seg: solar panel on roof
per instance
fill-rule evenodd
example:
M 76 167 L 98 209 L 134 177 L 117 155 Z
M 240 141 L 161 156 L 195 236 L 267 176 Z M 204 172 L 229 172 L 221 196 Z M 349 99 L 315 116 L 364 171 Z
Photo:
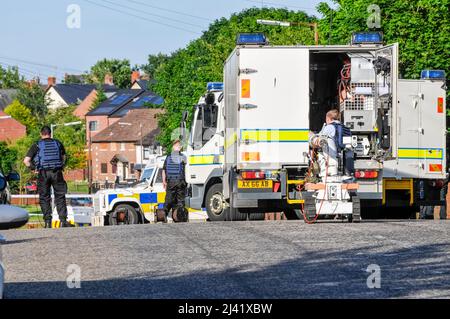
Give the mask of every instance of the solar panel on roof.
M 150 95 L 138 99 L 138 100 L 131 105 L 134 107 L 141 107 L 145 105 L 146 103 L 150 103 L 151 101 L 155 96 L 154 95 Z
M 113 99 L 110 103 L 112 105 L 119 105 L 123 103 L 131 97 L 131 95 L 127 94 L 121 94 Z
M 164 99 L 162 97 L 158 96 L 156 97 L 153 99 L 152 99 L 151 103 L 156 105 L 160 105 L 164 103 Z

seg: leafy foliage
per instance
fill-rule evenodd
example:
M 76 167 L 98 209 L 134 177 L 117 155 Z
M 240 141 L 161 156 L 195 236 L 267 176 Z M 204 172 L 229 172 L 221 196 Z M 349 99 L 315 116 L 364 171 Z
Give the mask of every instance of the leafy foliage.
M 34 83 L 27 83 L 23 82 L 20 86 L 18 90 L 17 97 L 16 97 L 20 103 L 30 109 L 31 113 L 39 120 L 43 120 L 43 119 L 47 113 L 47 108 L 48 102 L 45 96 L 45 91 L 38 84 Z
M 28 151 L 32 144 L 38 140 L 39 136 L 36 130 L 30 133 L 26 136 L 21 139 L 17 140 L 15 144 L 10 148 L 15 154 L 16 156 L 14 160 L 13 166 L 13 170 L 17 172 L 21 177 L 20 181 L 18 183 L 18 187 L 21 194 L 25 191 L 25 187 L 28 182 L 36 178 L 33 172 L 24 165 L 23 160 L 28 152 Z
M 14 166 L 15 160 L 17 156 L 16 151 L 13 149 L 8 147 L 7 143 L 3 142 L 0 142 L 0 172 L 2 172 L 6 174 L 12 171 Z
M 102 103 L 107 100 L 107 96 L 105 94 L 103 87 L 100 85 L 99 85 L 96 90 L 96 97 L 92 104 L 91 109 L 92 110 L 94 109 Z
M 63 81 L 64 84 L 84 84 L 85 82 L 86 74 L 79 75 L 75 75 L 67 74 L 66 75 Z
M 104 83 L 105 76 L 109 74 L 113 76 L 113 80 L 115 85 L 119 88 L 128 88 L 131 84 L 131 77 L 132 69 L 130 63 L 130 61 L 126 59 L 122 60 L 114 59 L 104 59 L 99 61 L 93 66 L 92 66 L 90 74 L 87 76 L 87 80 L 89 83 L 98 84 L 100 85 Z
M 450 0 L 416 0 L 412 1 L 368 0 L 333 0 L 338 6 L 337 10 L 332 10 L 327 3 L 322 3 L 317 7 L 324 17 L 319 24 L 319 29 L 322 36 L 322 44 L 326 44 L 331 35 L 331 44 L 349 44 L 351 32 L 368 31 L 367 20 L 370 14 L 367 9 L 370 4 L 377 4 L 381 10 L 381 30 L 384 34 L 385 42 L 390 43 L 398 42 L 400 47 L 400 71 L 404 78 L 416 79 L 420 77 L 421 69 L 439 69 L 446 70 L 448 75 L 450 68 L 450 60 L 448 54 L 450 47 L 449 35 L 450 31 L 450 16 L 449 12 Z M 332 21 L 332 27 L 330 32 L 330 21 Z
M 170 57 L 168 55 L 161 53 L 154 55 L 149 55 L 148 59 L 148 63 L 142 66 L 142 70 L 151 77 L 153 77 L 160 66 L 167 62 L 168 61 Z
M 24 105 L 20 103 L 20 101 L 16 99 L 4 110 L 4 112 L 27 127 L 27 131 L 28 130 L 36 129 L 37 127 L 38 122 L 36 118 L 32 113 L 30 109 Z
M 5 69 L 0 66 L 0 89 L 18 89 L 23 81 L 24 79 L 19 74 L 19 72 L 18 67 L 9 67 Z

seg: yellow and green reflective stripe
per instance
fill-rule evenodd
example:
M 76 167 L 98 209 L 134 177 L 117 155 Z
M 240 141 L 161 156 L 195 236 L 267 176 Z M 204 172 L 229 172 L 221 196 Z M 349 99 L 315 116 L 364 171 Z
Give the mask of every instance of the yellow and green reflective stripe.
M 235 133 L 237 132 L 233 133 L 230 137 L 226 139 L 224 145 L 226 150 L 227 149 L 233 145 L 237 142 L 237 133 Z
M 241 140 L 244 141 L 248 140 L 257 142 L 262 143 L 302 143 L 309 141 L 309 129 L 242 129 L 241 132 Z
M 223 163 L 224 161 L 224 156 L 222 155 L 211 154 L 209 155 L 204 155 L 190 156 L 189 159 L 189 164 L 194 166 L 207 165 L 219 165 Z
M 443 158 L 443 149 L 437 148 L 399 148 L 398 153 L 399 160 L 400 159 L 429 159 L 442 160 Z

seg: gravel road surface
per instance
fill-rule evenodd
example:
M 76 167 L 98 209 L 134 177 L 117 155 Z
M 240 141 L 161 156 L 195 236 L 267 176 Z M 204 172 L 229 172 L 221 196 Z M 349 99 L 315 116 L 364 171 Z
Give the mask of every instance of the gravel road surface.
M 302 222 L 275 221 L 271 222 L 240 222 L 142 225 L 118 227 L 3 231 L 7 241 L 2 247 L 6 274 L 5 298 L 243 298 L 450 298 L 450 221 L 374 221 L 357 224 L 324 222 L 314 225 L 307 225 Z M 81 289 L 68 289 L 67 280 L 76 277 L 76 266 L 80 269 Z M 368 268 L 376 272 L 378 265 L 381 273 L 372 273 L 367 272 Z

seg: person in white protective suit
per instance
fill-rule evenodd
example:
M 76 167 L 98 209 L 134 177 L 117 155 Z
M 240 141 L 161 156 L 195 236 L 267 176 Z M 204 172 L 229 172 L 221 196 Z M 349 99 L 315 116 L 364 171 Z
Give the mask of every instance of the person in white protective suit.
M 327 172 L 329 176 L 337 176 L 339 167 L 337 146 L 335 137 L 337 133 L 335 127 L 332 123 L 339 123 L 340 113 L 338 110 L 330 110 L 326 115 L 326 122 L 323 127 L 320 133 L 319 133 L 313 137 L 312 142 L 313 147 L 322 149 L 321 150 L 318 155 L 318 160 L 320 167 L 320 177 L 325 178 Z

